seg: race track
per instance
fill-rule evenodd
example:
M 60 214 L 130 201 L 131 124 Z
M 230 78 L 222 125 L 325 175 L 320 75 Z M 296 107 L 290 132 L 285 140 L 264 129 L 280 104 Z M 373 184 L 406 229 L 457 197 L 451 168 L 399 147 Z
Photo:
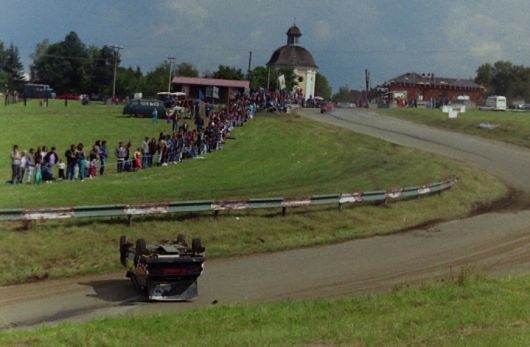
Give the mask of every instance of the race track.
M 451 157 L 485 170 L 501 178 L 511 187 L 520 192 L 514 209 L 493 212 L 404 233 L 347 242 L 335 245 L 268 254 L 208 261 L 205 273 L 199 278 L 199 298 L 191 303 L 148 303 L 142 301 L 122 272 L 114 274 L 34 283 L 0 288 L 0 328 L 25 327 L 64 320 L 76 320 L 115 314 L 129 314 L 173 311 L 205 306 L 215 303 L 266 302 L 284 299 L 299 299 L 347 295 L 377 291 L 458 272 L 462 265 L 471 265 L 495 273 L 530 270 L 530 211 L 523 209 L 530 194 L 530 151 L 511 145 L 431 128 L 383 116 L 369 110 L 338 110 L 331 114 L 322 115 L 316 110 L 304 110 L 306 117 L 381 138 L 401 145 L 414 147 Z

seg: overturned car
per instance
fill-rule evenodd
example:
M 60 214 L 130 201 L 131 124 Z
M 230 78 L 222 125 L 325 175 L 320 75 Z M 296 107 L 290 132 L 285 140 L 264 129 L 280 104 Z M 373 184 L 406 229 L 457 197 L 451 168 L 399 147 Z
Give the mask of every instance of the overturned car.
M 125 235 L 120 237 L 120 262 L 128 269 L 126 274 L 137 288 L 151 300 L 160 301 L 185 301 L 194 299 L 198 294 L 197 278 L 202 274 L 205 257 L 205 249 L 198 238 L 194 238 L 190 248 L 184 236 L 180 233 L 175 241 L 164 241 L 148 245 L 144 239 L 138 239 L 133 248 L 133 242 L 129 241 Z

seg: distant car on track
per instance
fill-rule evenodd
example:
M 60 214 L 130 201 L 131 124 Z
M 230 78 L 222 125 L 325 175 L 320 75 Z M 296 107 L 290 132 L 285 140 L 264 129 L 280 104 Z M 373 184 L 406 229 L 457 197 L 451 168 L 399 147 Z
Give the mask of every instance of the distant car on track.
M 326 112 L 330 112 L 334 110 L 335 108 L 335 104 L 332 102 L 323 102 L 320 107 L 320 111 L 322 114 Z
M 180 233 L 175 241 L 164 241 L 148 245 L 144 239 L 138 239 L 134 246 L 125 235 L 120 238 L 120 262 L 128 269 L 126 274 L 131 280 L 136 288 L 145 294 L 149 300 L 160 301 L 187 301 L 195 298 L 198 294 L 197 278 L 202 274 L 205 259 L 205 249 L 198 238 L 194 238 L 190 248 L 184 236 Z

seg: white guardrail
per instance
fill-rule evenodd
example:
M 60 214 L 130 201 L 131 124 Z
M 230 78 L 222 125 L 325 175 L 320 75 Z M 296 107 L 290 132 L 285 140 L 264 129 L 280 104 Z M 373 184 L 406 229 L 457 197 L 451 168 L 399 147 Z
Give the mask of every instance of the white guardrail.
M 8 209 L 0 209 L 0 221 L 14 221 L 19 220 L 28 222 L 42 220 L 95 217 L 128 216 L 130 224 L 134 215 L 146 215 L 185 212 L 220 211 L 267 208 L 281 208 L 284 215 L 287 208 L 316 205 L 336 204 L 340 207 L 345 204 L 355 204 L 375 202 L 388 202 L 392 200 L 412 198 L 434 193 L 439 193 L 452 187 L 457 181 L 457 177 L 452 177 L 443 181 L 420 186 L 382 191 L 345 193 L 299 197 L 264 198 L 235 200 L 215 200 L 159 202 L 132 204 L 103 205 L 68 207 L 32 208 Z

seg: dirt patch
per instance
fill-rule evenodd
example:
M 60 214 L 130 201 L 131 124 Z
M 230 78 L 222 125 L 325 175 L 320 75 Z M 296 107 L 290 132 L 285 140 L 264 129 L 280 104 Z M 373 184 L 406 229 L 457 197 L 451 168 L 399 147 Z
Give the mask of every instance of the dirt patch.
M 530 210 L 530 197 L 527 193 L 508 186 L 509 191 L 507 195 L 502 198 L 489 203 L 482 204 L 478 205 L 470 212 L 469 216 L 474 216 L 483 214 L 491 212 L 512 212 L 526 210 Z

